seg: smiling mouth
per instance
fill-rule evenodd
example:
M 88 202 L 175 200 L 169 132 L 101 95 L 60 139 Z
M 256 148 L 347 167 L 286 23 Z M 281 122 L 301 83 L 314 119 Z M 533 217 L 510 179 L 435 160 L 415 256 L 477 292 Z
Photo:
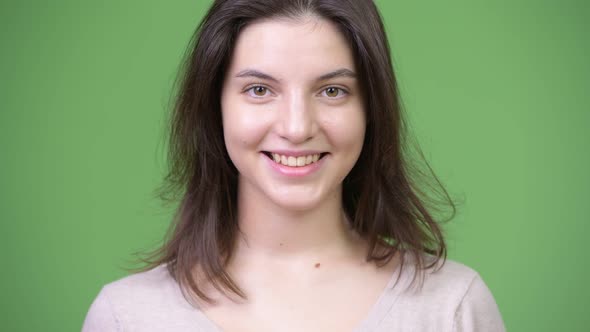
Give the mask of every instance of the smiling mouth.
M 321 159 L 329 153 L 323 153 L 306 155 L 302 156 L 288 156 L 270 152 L 266 151 L 261 152 L 266 155 L 269 159 L 273 160 L 275 163 L 291 167 L 301 167 L 309 165 L 315 163 Z

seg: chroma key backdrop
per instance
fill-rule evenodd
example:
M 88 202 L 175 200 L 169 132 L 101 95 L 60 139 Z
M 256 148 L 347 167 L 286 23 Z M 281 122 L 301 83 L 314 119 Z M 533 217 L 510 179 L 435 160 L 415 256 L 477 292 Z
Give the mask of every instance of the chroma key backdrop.
M 210 2 L 203 0 L 156 1 L 152 0 L 53 0 L 0 1 L 0 252 L 2 256 L 0 308 L 2 331 L 79 331 L 88 307 L 103 285 L 124 276 L 135 251 L 154 248 L 163 236 L 175 206 L 164 206 L 153 195 L 166 171 L 164 130 L 175 76 L 190 37 Z M 587 331 L 590 324 L 589 260 L 586 253 L 590 222 L 590 5 L 585 1 L 477 0 L 421 1 L 377 0 L 386 24 L 405 109 L 415 137 L 431 166 L 459 203 L 457 216 L 445 226 L 451 258 L 477 269 L 492 290 L 509 331 Z

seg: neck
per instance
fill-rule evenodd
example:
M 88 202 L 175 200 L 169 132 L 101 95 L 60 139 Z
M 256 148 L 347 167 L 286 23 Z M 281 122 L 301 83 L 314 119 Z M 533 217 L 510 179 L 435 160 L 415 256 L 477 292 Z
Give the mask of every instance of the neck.
M 238 195 L 238 222 L 240 231 L 236 240 L 234 259 L 239 260 L 260 259 L 271 262 L 286 262 L 307 261 L 320 258 L 358 255 L 359 240 L 350 228 L 343 209 L 341 195 L 341 190 L 323 200 L 319 206 L 304 210 L 290 210 L 272 203 L 253 188 L 246 186 L 239 186 Z

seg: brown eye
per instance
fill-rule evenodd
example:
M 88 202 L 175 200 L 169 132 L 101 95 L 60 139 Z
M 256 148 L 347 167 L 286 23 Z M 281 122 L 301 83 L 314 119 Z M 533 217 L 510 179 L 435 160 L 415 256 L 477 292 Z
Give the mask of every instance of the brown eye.
M 256 86 L 252 88 L 252 90 L 255 96 L 261 97 L 265 96 L 267 92 L 267 88 L 266 88 L 262 86 Z
M 336 87 L 329 87 L 325 89 L 324 92 L 327 97 L 334 98 L 338 97 L 345 93 L 345 91 L 340 88 Z
M 326 95 L 329 97 L 334 97 L 338 96 L 338 89 L 334 87 L 331 87 L 326 89 Z

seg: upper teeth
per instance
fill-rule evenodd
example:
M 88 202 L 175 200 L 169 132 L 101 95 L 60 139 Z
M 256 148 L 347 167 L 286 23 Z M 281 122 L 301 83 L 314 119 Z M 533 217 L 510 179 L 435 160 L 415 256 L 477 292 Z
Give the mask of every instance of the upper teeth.
M 320 154 L 315 154 L 304 156 L 295 157 L 293 156 L 288 156 L 272 153 L 273 160 L 278 163 L 288 166 L 295 167 L 299 167 L 311 164 L 318 161 L 320 157 Z

